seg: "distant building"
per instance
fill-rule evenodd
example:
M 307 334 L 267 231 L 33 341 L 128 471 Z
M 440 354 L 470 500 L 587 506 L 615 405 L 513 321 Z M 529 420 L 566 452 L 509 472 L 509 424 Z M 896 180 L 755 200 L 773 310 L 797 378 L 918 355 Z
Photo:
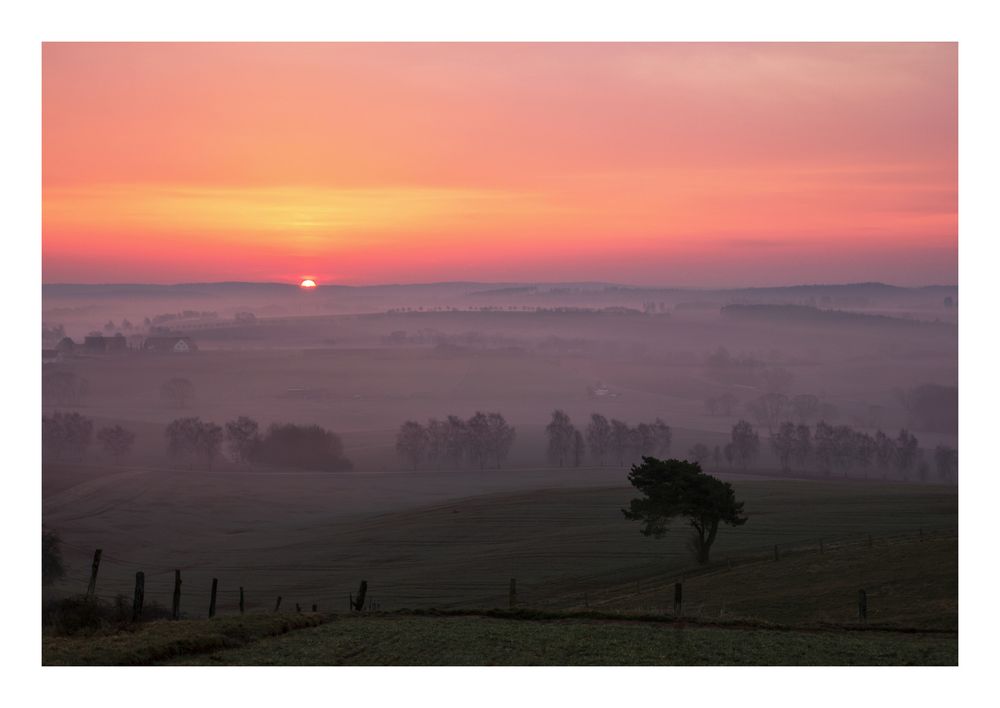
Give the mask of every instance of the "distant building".
M 83 347 L 85 353 L 92 354 L 103 354 L 106 350 L 106 339 L 103 335 L 97 334 L 93 334 L 85 337 Z
M 144 352 L 183 354 L 197 352 L 197 346 L 191 338 L 186 336 L 154 336 L 145 338 L 142 348 Z

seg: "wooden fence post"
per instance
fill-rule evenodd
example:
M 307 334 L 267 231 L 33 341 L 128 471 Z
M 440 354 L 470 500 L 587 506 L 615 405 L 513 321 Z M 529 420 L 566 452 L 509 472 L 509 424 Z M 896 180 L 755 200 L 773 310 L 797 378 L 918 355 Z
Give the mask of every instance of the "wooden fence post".
M 859 621 L 863 623 L 867 623 L 867 597 L 865 589 L 860 589 L 858 593 L 858 613 Z
M 138 571 L 135 577 L 135 585 L 133 601 L 132 618 L 132 622 L 136 622 L 141 619 L 144 599 L 144 572 Z
M 178 568 L 175 572 L 175 576 L 172 607 L 172 620 L 179 620 L 179 613 L 181 590 L 181 574 Z
M 364 609 L 367 590 L 367 581 L 363 579 L 360 583 L 357 598 L 352 599 L 352 609 L 359 612 Z
M 312 606 L 312 612 L 314 612 L 314 613 L 318 611 L 318 605 L 315 603 L 313 603 Z
M 282 598 L 279 594 L 277 597 L 275 606 L 274 611 L 276 613 L 278 612 L 281 604 Z
M 240 614 L 243 615 L 245 611 L 245 605 L 244 588 L 241 586 L 239 590 L 239 606 Z
M 682 582 L 675 582 L 674 593 L 674 612 L 675 616 L 680 616 L 682 611 Z
M 216 600 L 217 594 L 218 582 L 217 578 L 213 578 L 212 581 L 210 602 L 208 615 L 210 619 L 215 616 L 216 608 Z
M 300 603 L 296 602 L 295 605 L 296 609 L 296 613 L 301 614 L 301 608 Z
M 517 600 L 516 579 L 512 577 L 509 582 L 509 591 L 508 598 L 509 610 L 515 610 L 517 605 Z
M 96 587 L 96 581 L 102 554 L 102 549 L 96 549 L 93 557 L 91 574 L 87 591 L 87 597 L 92 599 L 95 595 Z

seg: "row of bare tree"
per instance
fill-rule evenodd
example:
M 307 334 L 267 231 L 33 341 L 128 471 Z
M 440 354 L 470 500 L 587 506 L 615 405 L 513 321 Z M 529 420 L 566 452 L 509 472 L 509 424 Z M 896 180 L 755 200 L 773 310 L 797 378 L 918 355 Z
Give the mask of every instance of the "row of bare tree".
M 548 462 L 556 466 L 580 466 L 588 452 L 592 463 L 601 466 L 611 464 L 623 466 L 644 456 L 655 456 L 664 458 L 669 456 L 672 440 L 672 430 L 664 421 L 658 418 L 651 423 L 641 423 L 633 427 L 618 419 L 609 420 L 603 415 L 593 414 L 583 433 L 577 429 L 563 410 L 553 410 L 551 421 L 546 427 Z
M 443 420 L 431 419 L 424 425 L 412 420 L 403 423 L 397 434 L 396 451 L 411 468 L 418 469 L 421 465 L 440 466 L 456 468 L 471 466 L 482 469 L 491 466 L 500 468 L 506 460 L 516 435 L 515 428 L 508 424 L 503 415 L 497 412 L 486 413 L 478 411 L 466 421 L 455 415 L 449 415 Z
M 81 461 L 95 438 L 93 422 L 88 418 L 76 412 L 63 413 L 57 411 L 51 416 L 42 416 L 42 438 L 43 452 L 53 460 Z M 101 428 L 96 434 L 96 440 L 101 446 L 102 452 L 118 462 L 131 452 L 135 437 L 133 433 L 119 425 Z

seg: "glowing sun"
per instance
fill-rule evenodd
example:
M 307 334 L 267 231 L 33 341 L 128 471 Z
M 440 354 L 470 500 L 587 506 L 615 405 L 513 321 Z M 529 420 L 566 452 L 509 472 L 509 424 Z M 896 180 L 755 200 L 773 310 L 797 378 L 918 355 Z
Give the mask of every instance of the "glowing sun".
M 317 287 L 316 282 L 312 279 L 307 278 L 302 280 L 299 286 L 304 289 L 311 289 Z

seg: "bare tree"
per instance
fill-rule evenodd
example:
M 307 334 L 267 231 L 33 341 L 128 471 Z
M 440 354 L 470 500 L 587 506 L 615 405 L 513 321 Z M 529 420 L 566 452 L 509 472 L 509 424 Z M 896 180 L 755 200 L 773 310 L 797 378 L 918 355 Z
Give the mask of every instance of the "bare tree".
M 936 471 L 939 479 L 946 481 L 957 477 L 958 465 L 958 452 L 953 448 L 939 444 L 935 449 L 934 454 Z
M 672 428 L 661 419 L 657 418 L 652 425 L 654 441 L 654 453 L 661 459 L 666 459 L 669 457 L 672 444 Z
M 166 432 L 168 456 L 180 462 L 186 461 L 192 469 L 196 462 L 203 462 L 210 469 L 221 448 L 224 435 L 221 427 L 211 422 L 203 422 L 197 417 L 177 418 L 167 426 Z
M 497 468 L 501 467 L 507 458 L 516 436 L 515 428 L 508 424 L 503 415 L 497 412 L 492 412 L 487 415 L 490 445 L 490 451 L 496 463 Z
M 618 466 L 624 466 L 628 449 L 630 437 L 630 427 L 625 423 L 617 419 L 611 419 L 611 446 L 610 450 L 613 458 L 617 461 Z
M 918 461 L 919 449 L 919 444 L 917 438 L 906 430 L 902 428 L 896 440 L 896 453 L 895 460 L 897 469 L 904 480 L 908 479 L 910 473 L 914 468 Z
M 834 434 L 834 428 L 823 420 L 816 424 L 813 436 L 813 446 L 819 470 L 826 475 L 830 475 L 835 463 L 836 456 Z
M 768 392 L 746 404 L 747 412 L 754 417 L 759 424 L 768 428 L 769 433 L 772 433 L 784 416 L 788 398 L 783 394 L 775 392 Z
M 856 465 L 862 469 L 865 479 L 867 479 L 869 470 L 876 453 L 876 443 L 873 437 L 867 433 L 859 432 L 855 432 L 854 449 L 855 459 Z
M 57 459 L 62 459 L 66 458 L 78 461 L 82 460 L 91 444 L 93 425 L 89 419 L 76 412 L 66 413 L 56 412 L 50 417 L 42 416 L 42 437 L 43 451 Z
M 741 419 L 732 429 L 731 436 L 734 458 L 744 469 L 755 460 L 759 452 L 760 444 L 759 437 L 750 423 Z
M 572 458 L 575 429 L 572 425 L 569 417 L 564 411 L 557 409 L 552 414 L 552 419 L 546 427 L 546 433 L 548 440 L 547 456 L 550 463 L 561 467 L 569 464 Z
M 607 419 L 602 415 L 594 413 L 591 417 L 591 421 L 586 428 L 586 439 L 591 457 L 598 465 L 603 467 L 612 444 L 612 429 Z
M 99 430 L 96 436 L 97 441 L 102 444 L 102 450 L 113 458 L 116 464 L 120 462 L 122 458 L 129 454 L 134 444 L 135 436 L 132 432 L 124 428 L 120 425 L 116 425 L 112 427 L 106 427 Z
M 781 424 L 777 432 L 771 435 L 770 442 L 772 448 L 779 460 L 782 470 L 786 472 L 791 472 L 791 462 L 795 455 L 799 441 L 797 431 L 794 423 L 790 422 L 786 422 Z
M 875 459 L 877 467 L 881 471 L 883 480 L 887 477 L 888 470 L 895 466 L 896 449 L 895 442 L 890 438 L 881 430 L 877 430 L 874 437 L 875 445 Z
M 240 416 L 235 419 L 227 422 L 225 426 L 225 437 L 231 458 L 235 463 L 240 464 L 248 462 L 253 457 L 254 447 L 260 442 L 259 425 L 255 420 L 245 416 Z
M 801 468 L 805 467 L 809 458 L 812 453 L 812 438 L 810 426 L 804 424 L 800 424 L 795 427 L 796 435 L 796 440 L 794 456 L 797 465 Z

